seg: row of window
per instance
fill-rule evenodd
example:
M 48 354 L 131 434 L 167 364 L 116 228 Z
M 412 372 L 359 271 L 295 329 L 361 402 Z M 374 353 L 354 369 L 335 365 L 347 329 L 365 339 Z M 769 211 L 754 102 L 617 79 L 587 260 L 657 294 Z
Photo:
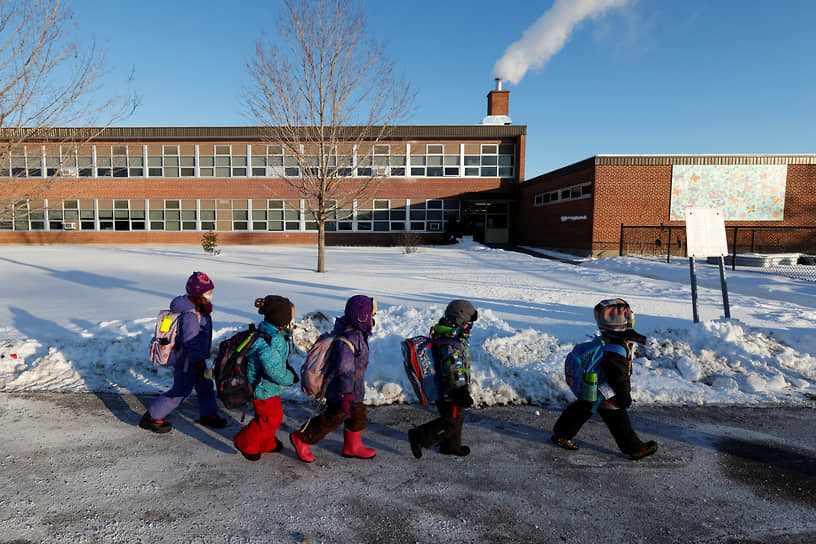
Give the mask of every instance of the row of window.
M 136 145 L 26 146 L 12 150 L 10 158 L 5 164 L 0 164 L 0 177 L 164 177 L 168 178 L 183 177 L 300 177 L 305 169 L 320 169 L 319 155 L 306 155 L 302 164 L 281 145 L 221 145 L 199 144 L 195 145 Z M 515 144 L 463 144 L 436 144 L 374 145 L 367 157 L 353 148 L 342 150 L 331 157 L 329 167 L 338 169 L 339 176 L 369 177 L 374 176 L 438 177 L 492 177 L 513 178 L 515 171 Z
M 317 224 L 305 201 L 300 199 L 242 200 L 142 199 L 57 200 L 56 199 L 0 203 L 1 208 L 13 210 L 9 217 L 0 220 L 0 231 L 215 231 L 219 232 L 240 231 L 317 231 Z M 409 230 L 419 232 L 443 232 L 445 221 L 460 220 L 459 199 L 393 199 L 355 200 L 346 207 L 333 211 L 325 224 L 326 231 L 371 232 L 396 232 Z
M 585 184 L 557 190 L 549 192 L 536 194 L 534 198 L 534 206 L 541 206 L 571 200 L 590 197 L 592 194 L 592 183 Z

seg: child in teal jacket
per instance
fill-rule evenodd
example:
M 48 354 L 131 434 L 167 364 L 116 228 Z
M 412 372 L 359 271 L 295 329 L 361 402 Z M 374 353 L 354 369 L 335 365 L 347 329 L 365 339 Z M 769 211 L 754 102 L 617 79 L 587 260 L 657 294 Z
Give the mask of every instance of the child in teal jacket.
M 247 376 L 250 383 L 254 385 L 254 395 L 253 404 L 256 417 L 234 437 L 234 445 L 246 459 L 253 461 L 260 459 L 262 453 L 280 451 L 283 447 L 283 443 L 276 438 L 275 433 L 282 423 L 283 413 L 280 397 L 282 386 L 289 386 L 297 381 L 296 374 L 287 362 L 291 347 L 291 336 L 290 329 L 295 313 L 294 304 L 287 298 L 275 295 L 270 295 L 254 301 L 259 313 L 264 315 L 264 320 L 259 323 L 258 330 L 270 336 L 269 344 L 262 338 L 255 340 L 247 352 Z

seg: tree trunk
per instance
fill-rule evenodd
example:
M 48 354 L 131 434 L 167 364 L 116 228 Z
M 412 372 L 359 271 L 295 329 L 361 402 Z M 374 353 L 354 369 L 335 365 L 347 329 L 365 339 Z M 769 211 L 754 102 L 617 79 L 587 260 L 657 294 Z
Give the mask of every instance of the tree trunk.
M 321 273 L 325 272 L 325 220 L 319 219 L 317 220 L 318 232 L 318 251 L 317 272 Z

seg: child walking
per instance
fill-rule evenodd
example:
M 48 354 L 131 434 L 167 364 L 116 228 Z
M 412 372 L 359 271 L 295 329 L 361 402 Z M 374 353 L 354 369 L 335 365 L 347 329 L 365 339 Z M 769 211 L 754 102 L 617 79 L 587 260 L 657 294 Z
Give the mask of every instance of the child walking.
M 171 431 L 172 425 L 164 419 L 187 398 L 195 387 L 198 396 L 200 417 L 199 422 L 205 426 L 215 428 L 224 428 L 228 422 L 217 414 L 216 395 L 211 371 L 205 363 L 210 354 L 212 338 L 212 296 L 214 284 L 207 274 L 195 271 L 186 281 L 186 294 L 175 297 L 170 304 L 170 311 L 181 313 L 176 348 L 178 352 L 172 388 L 161 395 L 151 404 L 139 423 L 140 427 L 158 433 L 165 433 Z
M 247 376 L 249 383 L 254 384 L 253 401 L 255 416 L 234 438 L 234 445 L 247 460 L 258 461 L 263 453 L 280 451 L 283 447 L 282 443 L 275 435 L 283 420 L 283 411 L 280 398 L 281 386 L 289 386 L 296 382 L 297 378 L 288 361 L 292 343 L 291 336 L 291 328 L 295 313 L 295 305 L 287 298 L 275 295 L 270 295 L 255 300 L 255 306 L 264 317 L 257 327 L 259 331 L 270 336 L 269 344 L 261 338 L 254 341 L 247 352 Z
M 621 452 L 636 460 L 654 454 L 659 447 L 655 441 L 641 442 L 632 427 L 627 411 L 632 402 L 630 378 L 636 343 L 645 344 L 646 338 L 634 330 L 635 315 L 626 301 L 620 298 L 603 300 L 594 307 L 595 318 L 604 343 L 622 346 L 625 350 L 626 356 L 610 351 L 606 352 L 601 361 L 601 371 L 598 381 L 598 391 L 603 397 L 597 411 L 613 436 Z M 566 408 L 554 425 L 551 441 L 563 448 L 571 450 L 579 450 L 579 445 L 572 440 L 583 425 L 593 416 L 593 403 L 585 400 L 577 399 Z
M 307 421 L 301 429 L 290 434 L 290 440 L 300 460 L 311 463 L 315 459 L 310 447 L 345 422 L 342 456 L 366 459 L 373 458 L 377 451 L 362 444 L 361 435 L 366 426 L 366 408 L 363 403 L 365 390 L 364 377 L 369 358 L 368 338 L 374 326 L 377 307 L 375 299 L 362 295 L 355 295 L 348 299 L 343 316 L 337 318 L 331 335 L 339 338 L 333 343 L 329 368 L 334 370 L 334 375 L 327 387 L 327 407 L 320 415 Z
M 461 348 L 447 344 L 433 345 L 434 355 L 445 391 L 442 398 L 436 402 L 440 417 L 408 431 L 410 447 L 415 458 L 422 457 L 422 448 L 429 448 L 437 444 L 440 446 L 440 453 L 448 455 L 467 456 L 470 452 L 470 447 L 461 444 L 461 435 L 465 409 L 473 405 L 473 400 L 470 394 L 470 362 L 469 341 L 471 329 L 479 314 L 468 300 L 453 300 L 445 309 L 444 315 L 434 327 L 431 338 L 448 338 L 457 340 Z

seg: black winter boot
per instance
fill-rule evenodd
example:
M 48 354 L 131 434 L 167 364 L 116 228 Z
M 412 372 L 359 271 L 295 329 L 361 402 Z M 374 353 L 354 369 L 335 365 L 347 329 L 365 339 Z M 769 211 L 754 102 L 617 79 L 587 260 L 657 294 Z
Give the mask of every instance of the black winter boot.
M 422 446 L 419 435 L 419 431 L 416 429 L 410 429 L 408 432 L 409 442 L 411 451 L 414 457 L 418 459 L 422 457 Z
M 227 420 L 221 417 L 216 413 L 214 413 L 206 416 L 202 416 L 199 421 L 201 425 L 212 428 L 217 429 L 225 428 L 227 424 Z
M 155 433 L 161 434 L 169 432 L 172 428 L 171 424 L 163 420 L 159 420 L 153 419 L 148 411 L 144 414 L 139 423 L 139 426 L 144 429 L 149 430 Z

